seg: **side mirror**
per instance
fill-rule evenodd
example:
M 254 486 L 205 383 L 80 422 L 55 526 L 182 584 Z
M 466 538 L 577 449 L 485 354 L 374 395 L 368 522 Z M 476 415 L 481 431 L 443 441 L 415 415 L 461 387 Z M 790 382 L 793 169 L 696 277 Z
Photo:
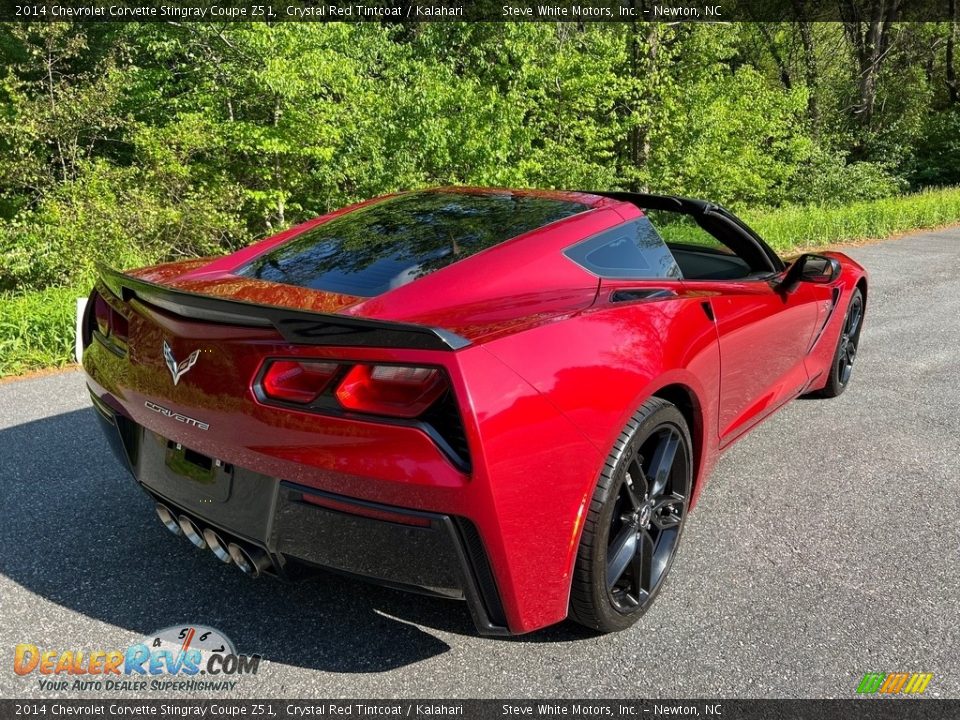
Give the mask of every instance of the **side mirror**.
M 828 284 L 834 281 L 841 271 L 840 263 L 835 259 L 820 255 L 812 254 L 804 254 L 797 259 L 787 270 L 779 286 L 781 290 L 788 293 L 793 292 L 801 282 L 806 282 L 818 284 Z

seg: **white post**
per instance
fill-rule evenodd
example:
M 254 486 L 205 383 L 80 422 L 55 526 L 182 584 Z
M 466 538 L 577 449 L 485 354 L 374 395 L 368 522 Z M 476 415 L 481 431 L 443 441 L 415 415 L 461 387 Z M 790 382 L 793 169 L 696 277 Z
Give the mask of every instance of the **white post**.
M 76 322 L 75 345 L 75 358 L 78 363 L 82 362 L 82 357 L 83 347 L 82 343 L 83 325 L 83 318 L 87 302 L 87 297 L 82 297 L 76 299 Z

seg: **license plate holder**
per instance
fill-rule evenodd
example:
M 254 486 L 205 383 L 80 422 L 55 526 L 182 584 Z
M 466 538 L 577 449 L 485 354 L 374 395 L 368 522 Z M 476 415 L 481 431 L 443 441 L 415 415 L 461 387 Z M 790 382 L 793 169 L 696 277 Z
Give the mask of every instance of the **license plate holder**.
M 234 472 L 234 466 L 147 431 L 151 441 L 143 443 L 139 475 L 142 483 L 175 501 L 181 501 L 188 505 L 226 502 L 230 497 Z

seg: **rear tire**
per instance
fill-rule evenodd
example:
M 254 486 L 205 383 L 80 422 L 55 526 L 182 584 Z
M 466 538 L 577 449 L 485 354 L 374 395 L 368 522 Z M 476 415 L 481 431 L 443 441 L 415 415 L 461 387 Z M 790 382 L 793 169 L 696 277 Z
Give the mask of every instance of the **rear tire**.
M 864 302 L 862 293 L 859 288 L 855 288 L 847 308 L 836 350 L 833 358 L 827 383 L 821 390 L 810 393 L 810 397 L 823 398 L 835 398 L 844 392 L 849 384 L 858 348 L 864 312 Z
M 603 633 L 629 628 L 650 606 L 659 592 L 672 564 L 685 524 L 692 482 L 692 445 L 688 428 L 683 416 L 675 406 L 655 396 L 643 404 L 621 433 L 603 468 L 585 520 L 571 587 L 570 619 Z

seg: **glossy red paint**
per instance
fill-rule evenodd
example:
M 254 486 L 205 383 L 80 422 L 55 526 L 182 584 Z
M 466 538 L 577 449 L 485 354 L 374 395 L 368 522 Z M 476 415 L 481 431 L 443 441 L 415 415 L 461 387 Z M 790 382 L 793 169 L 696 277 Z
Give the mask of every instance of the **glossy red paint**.
M 106 404 L 159 436 L 236 465 L 324 492 L 397 507 L 464 517 L 474 522 L 488 555 L 510 631 L 522 634 L 566 618 L 571 577 L 584 514 L 605 458 L 628 418 L 652 394 L 682 399 L 695 445 L 694 504 L 721 450 L 795 396 L 824 385 L 850 293 L 866 273 L 850 259 L 835 253 L 844 270 L 830 285 L 802 284 L 794 293 L 783 293 L 773 281 L 600 280 L 563 256 L 562 249 L 641 213 L 629 203 L 584 194 L 552 193 L 589 204 L 587 211 L 493 247 L 374 298 L 357 298 L 239 277 L 234 272 L 254 257 L 351 208 L 327 215 L 219 260 L 166 265 L 139 271 L 138 276 L 176 288 L 263 304 L 440 327 L 471 341 L 458 351 L 309 346 L 290 343 L 272 328 L 251 328 L 191 320 L 134 300 L 129 306 L 128 355 L 121 356 L 94 341 L 83 357 L 91 391 Z M 255 382 L 267 358 L 328 360 L 340 363 L 393 363 L 440 368 L 448 380 L 461 414 L 471 462 L 469 471 L 456 466 L 423 429 L 365 417 L 319 413 L 262 400 Z M 200 350 L 196 368 L 173 385 L 160 348 L 165 340 L 178 359 Z M 148 409 L 151 402 L 210 425 L 205 432 Z M 618 299 L 618 290 L 666 290 L 658 297 L 623 301 Z

